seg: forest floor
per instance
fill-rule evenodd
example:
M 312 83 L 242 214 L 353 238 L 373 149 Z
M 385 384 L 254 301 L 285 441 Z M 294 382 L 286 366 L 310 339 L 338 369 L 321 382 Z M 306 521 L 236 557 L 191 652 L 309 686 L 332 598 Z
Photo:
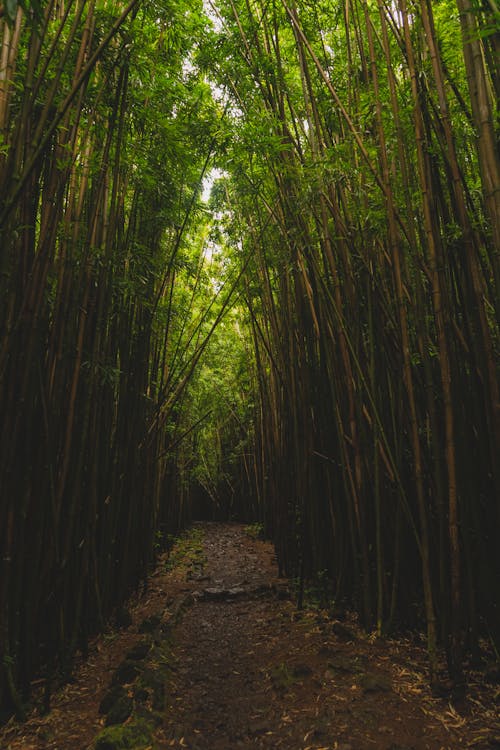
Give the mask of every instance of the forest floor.
M 162 557 L 146 594 L 128 603 L 132 621 L 127 627 L 102 635 L 92 643 L 90 657 L 76 666 L 73 680 L 53 696 L 51 713 L 41 716 L 34 707 L 26 723 L 11 722 L 0 730 L 0 750 L 161 750 L 168 748 L 199 750 L 234 750 L 238 748 L 281 748 L 285 750 L 454 750 L 458 748 L 500 748 L 500 689 L 470 675 L 468 696 L 459 710 L 446 699 L 433 697 L 426 682 L 426 651 L 411 639 L 377 639 L 364 633 L 347 614 L 340 620 L 318 607 L 297 611 L 286 581 L 279 580 L 272 546 L 250 534 L 243 526 L 234 524 L 197 524 L 174 547 L 170 555 Z

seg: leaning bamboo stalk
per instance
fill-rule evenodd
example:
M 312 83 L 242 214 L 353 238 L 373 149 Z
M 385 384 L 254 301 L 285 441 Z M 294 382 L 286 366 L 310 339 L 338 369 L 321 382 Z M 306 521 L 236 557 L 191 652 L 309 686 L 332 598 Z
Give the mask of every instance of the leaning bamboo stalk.
M 407 393 L 414 464 L 414 471 L 421 536 L 422 576 L 427 625 L 427 635 L 429 658 L 431 673 L 431 681 L 434 681 L 436 669 L 436 622 L 432 586 L 430 555 L 429 523 L 426 509 L 422 452 L 419 431 L 419 423 L 416 402 L 411 360 L 411 350 L 406 305 L 403 290 L 401 266 L 401 244 L 397 224 L 382 115 L 382 109 L 371 19 L 365 2 L 364 6 L 370 58 L 371 75 L 375 104 L 375 113 L 379 144 L 379 153 L 382 165 L 382 178 L 385 184 L 386 208 L 388 219 L 389 241 L 395 287 L 403 361 L 403 377 Z
M 12 89 L 12 85 L 15 71 L 21 33 L 23 14 L 21 7 L 19 7 L 17 13 L 14 27 L 12 31 L 7 23 L 3 21 L 3 34 L 2 49 L 0 63 L 0 133 L 2 133 L 5 141 L 7 138 L 9 106 Z
M 497 295 L 500 289 L 500 158 L 496 142 L 493 118 L 493 102 L 488 84 L 480 35 L 476 19 L 476 11 L 471 0 L 457 0 L 463 39 L 463 52 L 473 115 L 477 131 L 476 143 L 485 204 L 491 228 L 493 245 L 492 252 L 492 264 L 495 276 Z
M 492 471 L 494 475 L 497 493 L 500 493 L 500 476 L 496 469 L 496 457 L 500 451 L 500 395 L 494 346 L 492 339 L 491 327 L 488 321 L 485 307 L 486 293 L 486 286 L 482 278 L 478 258 L 479 251 L 477 240 L 468 215 L 461 174 L 452 130 L 441 62 L 436 40 L 432 9 L 428 0 L 422 0 L 421 4 L 423 24 L 430 52 L 440 109 L 440 122 L 445 134 L 447 159 L 450 166 L 453 190 L 453 205 L 459 225 L 462 231 L 466 266 L 471 289 L 470 316 L 473 320 L 474 330 L 471 345 L 477 352 L 477 366 L 485 371 L 484 380 L 487 384 L 485 399 L 485 413 L 490 435 L 489 439 Z M 498 187 L 500 193 L 500 181 Z
M 448 342 L 443 305 L 443 295 L 437 235 L 434 224 L 432 205 L 432 186 L 429 180 L 429 170 L 426 157 L 420 97 L 413 49 L 406 5 L 406 0 L 398 0 L 404 24 L 404 34 L 412 91 L 420 184 L 422 196 L 425 233 L 430 261 L 432 280 L 432 299 L 437 336 L 443 404 L 445 435 L 445 454 L 448 482 L 448 532 L 450 563 L 451 627 L 450 640 L 450 660 L 452 676 L 457 685 L 463 683 L 460 624 L 461 608 L 461 561 L 458 518 L 458 501 L 454 425 L 454 409 L 451 386 L 452 377 Z
M 0 228 L 4 225 L 15 204 L 37 163 L 39 158 L 44 151 L 57 128 L 82 87 L 92 73 L 104 50 L 115 36 L 140 0 L 131 0 L 112 26 L 89 59 L 83 70 L 73 84 L 71 89 L 60 106 L 56 115 L 41 138 L 33 153 L 24 166 L 15 186 L 5 201 L 0 214 Z

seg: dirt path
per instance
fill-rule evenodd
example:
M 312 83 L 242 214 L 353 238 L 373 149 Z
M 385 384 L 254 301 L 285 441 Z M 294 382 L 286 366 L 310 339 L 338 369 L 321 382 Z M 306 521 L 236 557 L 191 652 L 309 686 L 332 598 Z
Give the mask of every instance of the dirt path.
M 172 747 L 188 747 L 194 750 L 228 750 L 232 748 L 336 748 L 340 750 L 395 750 L 457 748 L 468 744 L 462 717 L 442 709 L 434 714 L 421 698 L 426 690 L 404 651 L 371 642 L 355 629 L 316 612 L 306 613 L 300 618 L 291 601 L 268 595 L 262 585 L 278 583 L 270 547 L 248 539 L 242 527 L 220 526 L 205 528 L 206 563 L 203 570 L 204 586 L 176 629 L 173 650 L 175 671 L 170 684 L 165 733 Z
M 0 750 L 158 750 L 171 747 L 198 750 L 232 750 L 236 748 L 283 748 L 287 750 L 450 750 L 469 746 L 481 750 L 500 746 L 494 708 L 494 696 L 476 685 L 463 714 L 459 715 L 443 700 L 432 698 L 425 682 L 425 653 L 408 641 L 379 641 L 365 636 L 351 620 L 338 621 L 320 610 L 297 612 L 284 581 L 279 581 L 271 545 L 251 537 L 241 525 L 198 524 L 162 563 L 153 578 L 149 594 L 132 606 L 132 624 L 127 631 L 107 635 L 96 642 L 91 659 L 80 667 L 73 684 L 61 690 L 48 717 L 33 715 L 25 725 L 12 724 L 0 732 Z

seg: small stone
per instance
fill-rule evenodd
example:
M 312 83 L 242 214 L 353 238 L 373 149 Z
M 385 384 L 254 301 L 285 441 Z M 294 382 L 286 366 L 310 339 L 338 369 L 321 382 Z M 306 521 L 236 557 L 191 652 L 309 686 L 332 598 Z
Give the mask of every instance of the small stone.
M 132 712 L 134 704 L 132 698 L 126 695 L 124 695 L 116 701 L 107 714 L 105 725 L 108 726 L 122 724 L 129 718 Z
M 103 697 L 100 703 L 99 708 L 99 714 L 107 714 L 115 703 L 121 698 L 126 695 L 124 688 L 120 685 L 116 685 L 108 689 L 108 690 Z
M 145 703 L 149 699 L 150 695 L 149 691 L 143 687 L 136 687 L 133 692 L 134 698 L 138 703 Z
M 134 661 L 126 659 L 119 665 L 114 674 L 112 680 L 113 684 L 123 685 L 132 683 L 136 678 L 139 673 L 139 669 L 137 665 Z
M 147 633 L 151 634 L 158 628 L 161 622 L 161 617 L 158 615 L 153 615 L 144 620 L 139 627 L 139 633 Z

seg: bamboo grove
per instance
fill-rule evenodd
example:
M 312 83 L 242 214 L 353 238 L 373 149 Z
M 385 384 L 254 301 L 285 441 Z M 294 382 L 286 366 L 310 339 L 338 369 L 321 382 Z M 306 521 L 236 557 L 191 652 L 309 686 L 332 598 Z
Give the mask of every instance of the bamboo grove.
M 47 676 L 47 704 L 52 676 L 69 674 L 75 649 L 85 651 L 88 636 L 103 626 L 113 610 L 148 573 L 162 535 L 175 532 L 185 521 L 182 487 L 177 492 L 170 445 L 178 439 L 176 423 L 186 384 L 208 336 L 213 310 L 193 309 L 192 290 L 205 284 L 196 206 L 201 180 L 211 150 L 216 117 L 208 86 L 185 68 L 192 37 L 201 34 L 200 10 L 156 4 L 70 1 L 7 7 L 0 22 L 3 41 L 0 84 L 0 178 L 1 190 L 0 249 L 1 344 L 0 348 L 1 494 L 0 650 L 1 654 L 0 705 L 21 711 L 37 673 Z
M 275 540 L 282 569 L 298 578 L 300 587 L 314 575 L 327 582 L 333 600 L 354 602 L 364 624 L 382 634 L 402 626 L 426 630 L 433 680 L 440 648 L 446 652 L 450 674 L 461 691 L 464 653 L 477 655 L 481 638 L 500 645 L 498 528 L 500 507 L 498 354 L 500 181 L 498 138 L 498 8 L 491 2 L 353 0 L 294 4 L 293 0 L 230 0 L 212 8 L 219 20 L 217 82 L 233 96 L 234 142 L 229 154 L 225 201 L 234 211 L 226 230 L 241 258 L 253 255 L 244 292 L 256 353 L 255 474 L 251 487 Z
M 442 649 L 457 687 L 463 683 L 463 657 L 477 654 L 484 639 L 499 649 L 500 399 L 498 389 L 500 250 L 500 175 L 498 137 L 498 8 L 492 0 L 319 0 L 223 0 L 219 2 L 76 0 L 18 3 L 0 4 L 0 654 L 0 706 L 21 712 L 35 675 L 44 674 L 49 699 L 52 679 L 70 672 L 73 656 L 147 575 L 164 537 L 177 531 L 206 497 L 218 513 L 262 520 L 274 540 L 281 569 L 299 581 L 299 605 L 308 579 L 320 578 L 330 599 L 356 607 L 365 626 L 381 634 L 404 628 L 426 630 L 432 680 Z M 214 163 L 222 170 L 208 207 L 199 197 L 203 177 Z

